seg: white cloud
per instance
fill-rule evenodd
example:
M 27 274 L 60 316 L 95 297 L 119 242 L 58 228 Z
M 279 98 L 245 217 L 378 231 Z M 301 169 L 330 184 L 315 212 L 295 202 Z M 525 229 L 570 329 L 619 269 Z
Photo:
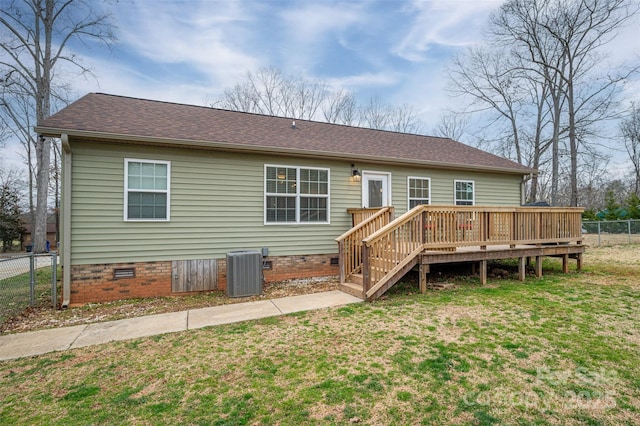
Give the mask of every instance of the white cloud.
M 369 72 L 360 74 L 337 78 L 331 78 L 327 80 L 330 86 L 338 88 L 344 88 L 351 91 L 368 90 L 377 87 L 391 86 L 397 84 L 399 81 L 400 76 L 396 73 L 392 72 L 379 72 L 375 73 Z
M 308 72 L 324 55 L 329 54 L 331 42 L 341 43 L 343 31 L 359 27 L 367 16 L 361 5 L 347 2 L 329 3 L 302 2 L 294 4 L 291 9 L 285 9 L 278 14 L 279 21 L 275 26 L 281 26 L 282 33 L 278 40 L 282 56 L 276 59 L 283 63 L 283 68 L 289 73 Z
M 284 10 L 281 14 L 281 18 L 286 27 L 285 31 L 289 34 L 291 41 L 298 44 L 313 45 L 337 31 L 341 31 L 350 26 L 356 24 L 363 19 L 363 11 L 359 5 L 346 3 L 330 4 L 306 2 L 297 4 L 297 8 Z
M 238 72 L 256 68 L 258 64 L 255 54 L 248 54 L 244 45 L 248 36 L 248 28 L 252 22 L 252 15 L 238 2 L 189 2 L 187 7 L 184 3 L 162 2 L 137 2 L 132 10 L 121 9 L 120 14 L 121 24 L 119 38 L 124 46 L 133 50 L 133 54 L 157 63 L 175 66 L 185 65 L 225 85 L 235 82 Z
M 435 45 L 454 47 L 468 46 L 478 42 L 483 27 L 486 23 L 489 14 L 499 6 L 501 2 L 492 0 L 472 1 L 459 0 L 455 1 L 429 1 L 415 0 L 407 11 L 417 14 L 406 35 L 393 50 L 395 54 L 407 60 L 414 62 L 424 61 L 426 52 Z

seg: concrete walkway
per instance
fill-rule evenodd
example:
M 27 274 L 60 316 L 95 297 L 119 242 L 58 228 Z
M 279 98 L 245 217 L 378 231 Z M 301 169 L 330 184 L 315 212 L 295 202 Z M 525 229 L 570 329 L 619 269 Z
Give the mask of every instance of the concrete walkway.
M 360 299 L 337 290 L 327 292 L 218 306 L 163 314 L 152 315 L 120 320 L 82 325 L 0 336 L 0 361 L 44 354 L 50 352 L 77 348 L 117 341 L 133 339 L 218 325 L 257 319 L 304 311 L 345 305 L 363 301 Z

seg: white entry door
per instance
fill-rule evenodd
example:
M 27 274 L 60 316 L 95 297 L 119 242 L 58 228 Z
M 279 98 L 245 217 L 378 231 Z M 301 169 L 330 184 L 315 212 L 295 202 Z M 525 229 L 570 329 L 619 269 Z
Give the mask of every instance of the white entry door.
M 363 207 L 368 208 L 391 206 L 390 190 L 391 184 L 391 176 L 389 173 L 379 172 L 374 172 L 362 171 L 362 189 Z

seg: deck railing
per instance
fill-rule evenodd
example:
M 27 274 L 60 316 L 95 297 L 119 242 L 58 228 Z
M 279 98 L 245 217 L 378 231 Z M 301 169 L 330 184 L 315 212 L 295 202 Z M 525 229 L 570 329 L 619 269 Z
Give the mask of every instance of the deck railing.
M 349 277 L 354 274 L 362 272 L 362 243 L 365 238 L 373 233 L 389 224 L 394 218 L 394 207 L 386 207 L 379 209 L 357 209 L 372 213 L 358 222 L 355 226 L 335 240 L 339 246 L 339 260 L 340 282 L 344 282 Z
M 582 240 L 581 221 L 582 208 L 561 208 L 519 207 L 515 208 L 464 206 L 451 207 L 439 206 L 422 206 L 422 212 L 425 230 L 424 249 L 436 249 L 472 246 L 561 243 L 577 242 Z
M 350 208 L 346 210 L 352 217 L 352 228 L 358 225 L 373 216 L 377 214 L 382 208 L 379 207 L 375 208 Z M 387 207 L 393 209 L 393 207 Z
M 508 245 L 513 247 L 519 244 L 578 243 L 582 242 L 581 219 L 582 208 L 496 207 L 468 206 L 434 206 L 422 205 L 416 207 L 367 237 L 362 242 L 363 285 L 365 294 L 372 294 L 416 258 L 419 253 L 425 250 L 454 250 L 458 247 L 469 246 L 478 246 L 483 249 L 490 245 Z

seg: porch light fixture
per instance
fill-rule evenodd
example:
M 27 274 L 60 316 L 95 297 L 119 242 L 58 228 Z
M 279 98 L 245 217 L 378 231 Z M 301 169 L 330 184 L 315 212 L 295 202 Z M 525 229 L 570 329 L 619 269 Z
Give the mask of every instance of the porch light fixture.
M 351 164 L 352 172 L 352 181 L 356 182 L 360 182 L 361 180 L 361 175 L 360 171 L 356 168 L 355 169 L 355 164 Z

